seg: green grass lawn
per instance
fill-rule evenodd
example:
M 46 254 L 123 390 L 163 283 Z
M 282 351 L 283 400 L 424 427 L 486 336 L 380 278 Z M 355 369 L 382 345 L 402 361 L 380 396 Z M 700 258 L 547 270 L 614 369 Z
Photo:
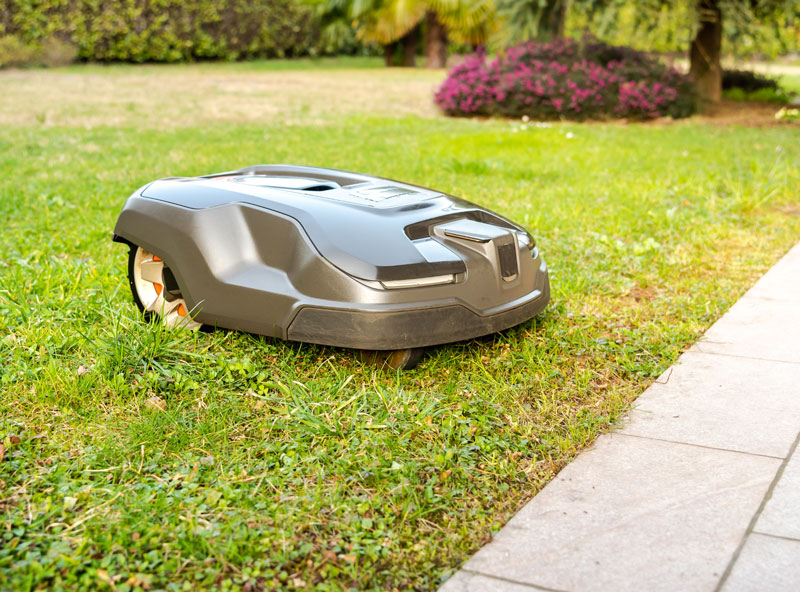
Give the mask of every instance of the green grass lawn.
M 780 77 L 780 83 L 782 87 L 791 92 L 800 94 L 800 75 L 789 75 L 787 74 Z
M 92 84 L 148 71 L 115 67 L 0 74 L 0 91 L 40 87 L 44 117 L 23 117 L 30 101 L 21 94 L 3 109 L 18 109 L 0 131 L 0 493 L 0 589 L 105 589 L 435 589 L 571 459 L 630 409 L 632 401 L 800 237 L 800 130 L 733 128 L 692 123 L 525 126 L 513 122 L 456 120 L 424 115 L 391 116 L 391 97 L 366 98 L 361 113 L 328 114 L 322 102 L 303 103 L 310 121 L 264 115 L 269 105 L 243 119 L 151 124 L 176 96 L 153 93 L 147 114 L 120 99 L 103 106 L 107 123 L 83 120 L 61 106 L 92 99 Z M 132 303 L 125 277 L 126 250 L 109 239 L 124 199 L 139 185 L 158 177 L 210 173 L 252 164 L 284 162 L 345 168 L 432 186 L 487 206 L 529 227 L 552 270 L 553 301 L 543 316 L 503 334 L 431 349 L 416 371 L 398 374 L 379 373 L 348 350 L 288 343 L 235 332 L 191 333 L 144 323 Z M 265 83 L 267 72 L 233 66 L 242 82 Z M 208 67 L 173 67 L 173 73 L 201 83 Z M 167 404 L 163 412 L 145 402 L 157 395 Z M 404 81 L 415 74 L 378 72 Z M 309 70 L 322 84 L 327 73 Z

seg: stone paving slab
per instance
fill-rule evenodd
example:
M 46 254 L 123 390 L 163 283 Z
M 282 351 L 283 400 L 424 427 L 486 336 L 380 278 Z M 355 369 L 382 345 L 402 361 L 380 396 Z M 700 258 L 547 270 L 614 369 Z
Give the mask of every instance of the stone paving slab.
M 571 590 L 712 590 L 744 535 L 751 516 L 756 511 L 781 462 L 777 459 L 621 435 L 599 437 L 595 445 L 566 467 L 537 497 L 520 511 L 494 539 L 467 562 L 465 570 L 552 589 Z
M 800 306 L 795 302 L 784 300 L 770 300 L 754 298 L 742 298 L 716 323 L 709 329 L 701 340 L 692 347 L 689 351 L 773 360 L 800 364 L 800 340 L 798 336 L 800 329 Z
M 726 592 L 797 592 L 800 588 L 800 541 L 783 539 L 754 533 L 749 536 L 733 569 L 722 590 Z
M 786 465 L 781 476 L 755 525 L 754 531 L 800 540 L 800 449 L 796 449 L 790 460 Z M 796 559 L 800 566 L 800 553 Z M 800 591 L 800 586 L 796 589 Z
M 747 298 L 758 298 L 800 302 L 800 248 L 794 248 L 786 255 L 755 284 L 743 297 Z
M 683 355 L 677 364 L 638 398 L 630 422 L 620 433 L 785 458 L 800 428 L 800 365 L 690 352 Z
M 718 321 L 708 330 L 704 336 L 690 351 L 766 359 L 796 363 L 800 363 L 800 288 L 800 245 L 796 245 L 771 269 Z

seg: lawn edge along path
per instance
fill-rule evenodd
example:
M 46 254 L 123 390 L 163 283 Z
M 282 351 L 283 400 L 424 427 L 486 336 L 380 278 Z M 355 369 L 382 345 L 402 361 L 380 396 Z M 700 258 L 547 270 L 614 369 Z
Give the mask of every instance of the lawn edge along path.
M 615 433 L 601 436 L 508 522 L 491 543 L 479 551 L 440 590 L 446 592 L 481 590 L 507 591 L 538 590 L 740 590 L 747 589 L 800 590 L 800 568 L 796 560 L 800 547 L 800 518 L 794 510 L 800 503 L 800 304 L 800 246 L 799 242 L 636 401 L 635 408 Z

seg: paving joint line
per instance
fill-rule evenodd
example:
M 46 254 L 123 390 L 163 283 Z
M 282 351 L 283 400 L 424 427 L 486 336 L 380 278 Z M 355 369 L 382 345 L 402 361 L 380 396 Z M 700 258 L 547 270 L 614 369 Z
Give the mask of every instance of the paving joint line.
M 786 467 L 800 444 L 800 433 L 798 433 L 786 457 L 781 464 L 778 470 L 754 515 L 751 520 L 735 551 L 715 588 L 714 592 L 720 592 L 731 573 L 742 552 L 743 548 L 751 533 L 755 530 L 755 526 L 757 522 L 771 498 L 778 483 L 782 477 Z
M 697 350 L 687 350 L 680 355 L 699 353 L 707 355 L 711 355 L 728 357 L 751 360 L 772 362 L 777 363 L 795 365 L 800 365 L 800 362 L 757 357 L 717 352 L 712 352 Z M 697 341 L 693 347 L 699 346 L 704 343 L 726 345 L 730 342 Z
M 705 449 L 732 453 L 771 459 L 776 460 L 785 461 L 785 457 L 743 451 L 716 447 L 692 443 L 653 437 L 645 436 L 634 434 L 629 434 L 618 432 L 610 432 L 614 435 L 643 439 L 687 446 Z M 790 450 L 789 456 L 791 456 L 791 452 Z
M 788 298 L 778 298 L 770 297 L 756 296 L 745 294 L 738 299 L 740 300 L 744 299 L 751 300 L 757 300 L 769 302 L 783 302 L 792 304 L 796 303 L 796 299 Z
M 800 543 L 800 538 L 791 537 L 791 536 L 778 535 L 761 531 L 753 530 L 750 534 L 757 534 L 762 536 L 766 536 L 772 538 L 798 543 Z
M 530 588 L 534 590 L 539 590 L 547 592 L 569 592 L 563 589 L 546 587 L 519 581 L 512 579 L 485 573 L 469 569 L 462 568 L 460 571 L 471 574 L 492 579 Z

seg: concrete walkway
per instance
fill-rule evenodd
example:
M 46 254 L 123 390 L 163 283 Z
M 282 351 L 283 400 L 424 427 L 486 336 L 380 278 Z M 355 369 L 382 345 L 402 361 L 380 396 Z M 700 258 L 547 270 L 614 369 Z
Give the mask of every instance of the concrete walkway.
M 441 588 L 441 592 L 519 592 L 538 590 L 800 591 L 800 366 L 800 248 L 798 244 L 707 332 L 707 334 L 640 396 L 629 418 L 616 433 L 603 436 L 572 462 Z

